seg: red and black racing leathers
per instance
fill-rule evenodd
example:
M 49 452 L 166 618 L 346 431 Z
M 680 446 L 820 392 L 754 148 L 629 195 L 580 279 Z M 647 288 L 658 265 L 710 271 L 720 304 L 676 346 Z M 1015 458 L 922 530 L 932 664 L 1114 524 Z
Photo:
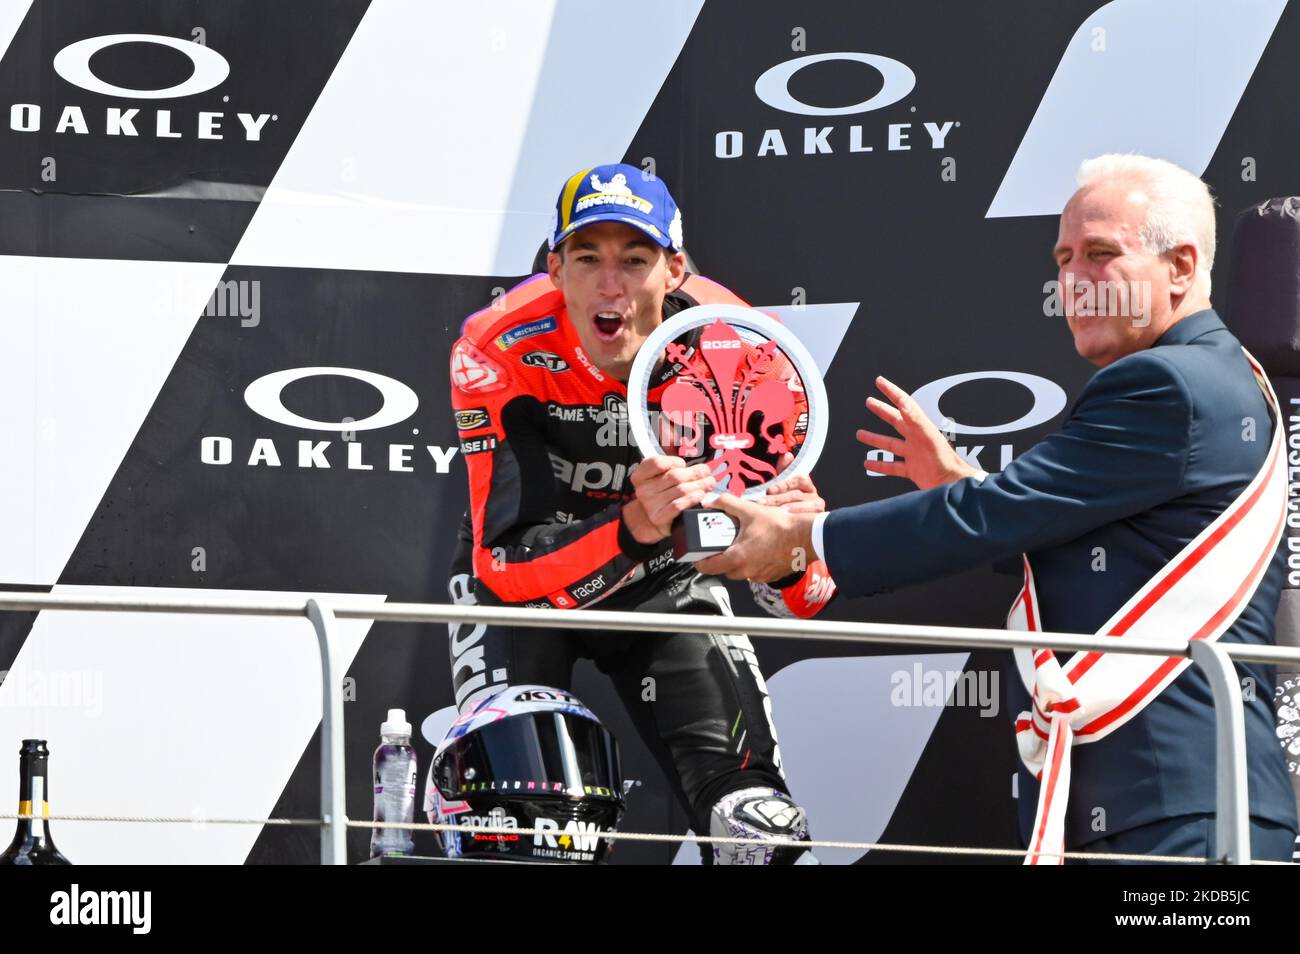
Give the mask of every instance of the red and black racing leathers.
M 495 305 L 468 318 L 451 357 L 453 407 L 470 484 L 470 509 L 461 532 L 449 587 L 453 600 L 571 609 L 587 608 L 731 614 L 726 589 L 719 580 L 702 577 L 692 564 L 675 562 L 670 539 L 650 546 L 636 542 L 621 519 L 622 505 L 634 496 L 628 475 L 641 459 L 627 427 L 626 386 L 591 365 L 565 311 L 563 297 L 546 275 L 536 275 L 507 292 Z M 785 790 L 766 688 L 748 638 L 732 635 L 598 633 L 558 630 L 520 632 L 508 627 L 452 626 L 451 652 L 456 702 L 462 708 L 508 684 L 538 683 L 568 689 L 574 658 L 588 656 L 613 679 L 639 731 L 686 802 L 696 831 L 708 831 L 707 810 L 725 792 L 761 783 Z M 834 585 L 820 561 L 775 586 L 753 585 L 757 602 L 774 615 L 811 617 L 833 597 Z M 665 318 L 700 303 L 746 304 L 724 287 L 693 274 L 665 300 Z M 651 408 L 682 365 L 660 366 L 650 392 Z M 782 425 L 789 444 L 801 442 L 806 418 L 797 415 Z

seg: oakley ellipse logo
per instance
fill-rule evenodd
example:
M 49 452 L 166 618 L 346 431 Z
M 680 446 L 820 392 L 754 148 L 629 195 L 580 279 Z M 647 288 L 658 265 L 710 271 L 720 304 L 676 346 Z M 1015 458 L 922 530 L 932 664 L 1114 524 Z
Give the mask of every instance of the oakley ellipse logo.
M 251 409 L 266 419 L 280 424 L 305 429 L 344 432 L 371 430 L 395 425 L 409 418 L 418 408 L 418 396 L 410 387 L 392 378 L 369 371 L 337 367 L 308 367 L 273 372 L 255 380 L 245 389 L 244 400 Z M 332 375 L 353 378 L 372 385 L 383 394 L 383 405 L 378 412 L 362 420 L 338 422 L 315 421 L 296 414 L 285 407 L 282 400 L 282 391 L 289 384 L 302 379 L 322 375 Z
M 163 99 L 183 97 L 205 92 L 219 85 L 228 77 L 230 70 L 227 60 L 219 53 L 198 43 L 167 36 L 151 34 L 118 34 L 90 38 L 75 42 L 60 50 L 53 60 L 53 68 L 65 80 L 87 91 L 117 97 L 139 99 Z M 171 87 L 145 90 L 119 86 L 106 82 L 94 74 L 90 67 L 90 59 L 96 52 L 124 43 L 149 43 L 169 47 L 187 55 L 193 66 L 193 73 L 186 81 Z
M 300 471 L 342 470 L 353 471 L 374 471 L 378 468 L 394 473 L 413 473 L 432 462 L 435 474 L 448 475 L 460 445 L 390 443 L 386 445 L 365 444 L 352 433 L 390 427 L 408 419 L 418 408 L 417 394 L 405 384 L 383 375 L 356 369 L 336 367 L 308 367 L 273 372 L 254 381 L 245 389 L 244 399 L 250 409 L 266 419 L 290 427 L 339 433 L 341 441 L 313 437 L 286 440 L 263 436 L 233 438 L 227 435 L 203 435 L 199 442 L 199 460 L 203 465 L 220 466 L 238 465 L 275 471 L 295 464 Z M 283 406 L 282 390 L 292 382 L 321 375 L 343 376 L 368 383 L 382 393 L 383 405 L 375 414 L 361 420 L 317 421 L 300 416 Z M 419 434 L 419 428 L 411 428 L 412 434 Z M 428 458 L 418 452 L 421 446 Z
M 925 385 L 913 393 L 913 399 L 933 422 L 950 421 L 950 431 L 971 435 L 991 435 L 1002 434 L 1042 425 L 1051 420 L 1063 410 L 1067 402 L 1066 392 L 1053 381 L 1037 375 L 1012 371 L 983 371 L 951 375 Z M 944 416 L 938 405 L 949 390 L 963 383 L 989 379 L 1010 381 L 1026 388 L 1033 395 L 1034 403 L 1030 410 L 1018 419 L 1000 425 L 982 426 L 962 424 Z
M 866 112 L 883 108 L 899 101 L 912 91 L 916 83 L 915 73 L 906 65 L 891 58 L 875 54 L 852 52 L 838 52 L 803 56 L 777 65 L 764 72 L 755 83 L 755 93 L 767 105 L 786 112 L 811 116 L 836 116 Z M 812 106 L 797 99 L 790 93 L 788 86 L 792 77 L 803 69 L 818 63 L 837 60 L 862 63 L 871 67 L 881 74 L 883 85 L 874 96 L 852 105 L 833 107 Z

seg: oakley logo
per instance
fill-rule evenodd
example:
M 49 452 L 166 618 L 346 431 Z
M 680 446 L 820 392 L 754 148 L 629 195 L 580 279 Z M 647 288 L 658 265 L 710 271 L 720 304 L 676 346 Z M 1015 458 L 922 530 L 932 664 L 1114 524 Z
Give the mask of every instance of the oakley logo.
M 273 372 L 255 380 L 245 389 L 244 400 L 252 410 L 268 420 L 291 427 L 344 433 L 389 427 L 404 421 L 414 413 L 418 406 L 418 396 L 410 387 L 390 377 L 365 370 L 336 367 L 307 367 Z M 284 406 L 281 392 L 289 384 L 302 379 L 322 375 L 349 377 L 368 383 L 377 389 L 383 397 L 383 406 L 374 414 L 361 420 L 336 422 L 316 421 L 298 415 Z
M 201 44 L 172 37 L 150 34 L 117 34 L 84 39 L 66 46 L 54 56 L 53 68 L 63 79 L 87 91 L 115 97 L 139 99 L 165 99 L 189 96 L 207 91 L 221 84 L 230 75 L 229 63 L 221 54 Z M 139 89 L 115 85 L 96 76 L 89 65 L 93 55 L 105 49 L 125 43 L 147 43 L 164 46 L 179 51 L 189 58 L 193 67 L 192 75 L 182 83 L 162 89 Z
M 777 65 L 764 72 L 755 83 L 755 94 L 767 105 L 786 112 L 810 116 L 831 116 L 855 114 L 880 109 L 897 102 L 909 94 L 915 86 L 916 78 L 912 70 L 901 62 L 881 55 L 855 52 L 840 52 L 803 56 Z M 793 76 L 804 69 L 819 63 L 836 60 L 862 63 L 874 69 L 881 75 L 884 84 L 875 95 L 850 105 L 835 107 L 814 106 L 797 99 L 789 92 L 789 82 Z
M 1007 433 L 1039 426 L 1053 419 L 1066 407 L 1067 396 L 1064 390 L 1053 381 L 1034 374 L 1010 371 L 981 371 L 952 375 L 927 384 L 914 392 L 913 398 L 933 422 L 947 422 L 947 427 L 940 425 L 942 430 L 971 435 L 993 435 Z M 939 408 L 939 404 L 948 391 L 963 383 L 988 379 L 1008 381 L 1022 386 L 1030 392 L 1033 398 L 1033 405 L 1023 416 L 1005 423 L 983 426 L 959 423 L 943 415 Z

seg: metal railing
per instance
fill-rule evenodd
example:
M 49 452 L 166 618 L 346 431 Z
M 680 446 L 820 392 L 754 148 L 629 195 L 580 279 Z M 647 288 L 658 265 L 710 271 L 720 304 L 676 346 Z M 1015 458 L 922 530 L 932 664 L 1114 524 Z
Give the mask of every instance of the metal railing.
M 1250 863 L 1246 754 L 1242 690 L 1233 667 L 1234 661 L 1297 665 L 1300 669 L 1300 649 L 1218 642 L 1126 639 L 1120 644 L 1112 637 L 1042 632 L 1022 634 L 999 629 L 653 613 L 624 613 L 595 610 L 572 612 L 543 609 L 407 603 L 370 604 L 325 596 L 308 598 L 265 598 L 251 591 L 247 599 L 142 598 L 76 594 L 0 593 L 0 611 L 29 612 L 50 610 L 307 617 L 317 636 L 322 675 L 321 786 L 322 864 L 346 864 L 346 819 L 343 732 L 343 673 L 334 652 L 334 627 L 338 619 L 366 619 L 378 622 L 451 623 L 491 624 L 617 632 L 622 631 L 698 633 L 743 632 L 748 635 L 822 641 L 959 648 L 1050 648 L 1058 652 L 1095 651 L 1189 658 L 1205 672 L 1212 688 L 1216 722 L 1216 856 L 1230 864 Z

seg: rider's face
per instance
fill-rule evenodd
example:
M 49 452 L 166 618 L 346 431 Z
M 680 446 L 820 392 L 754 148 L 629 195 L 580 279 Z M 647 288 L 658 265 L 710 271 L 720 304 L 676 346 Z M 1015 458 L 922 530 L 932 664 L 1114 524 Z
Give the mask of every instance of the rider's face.
M 685 258 L 681 252 L 666 257 L 664 250 L 639 229 L 624 223 L 605 221 L 583 227 L 565 240 L 563 257 L 553 250 L 548 256 L 548 271 L 553 282 L 564 295 L 567 311 L 589 360 L 599 369 L 621 381 L 626 381 L 638 350 L 663 319 L 664 297 L 680 285 L 685 274 Z

